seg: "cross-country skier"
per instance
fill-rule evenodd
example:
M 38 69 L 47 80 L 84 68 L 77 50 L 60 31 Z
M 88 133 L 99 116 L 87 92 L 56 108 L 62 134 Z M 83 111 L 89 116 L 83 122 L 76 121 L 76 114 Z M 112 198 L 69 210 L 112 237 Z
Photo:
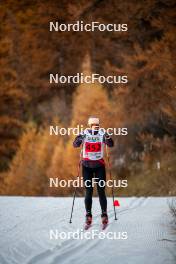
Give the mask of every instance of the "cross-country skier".
M 104 130 L 100 129 L 100 125 L 99 118 L 93 117 L 88 118 L 88 124 L 89 128 L 85 129 L 84 132 L 76 137 L 73 143 L 73 147 L 80 147 L 82 144 L 82 158 L 81 162 L 82 164 L 82 173 L 86 192 L 85 193 L 85 198 L 86 220 L 86 225 L 91 225 L 92 221 L 92 202 L 93 188 L 92 179 L 96 177 L 97 189 L 99 197 L 100 204 L 102 212 L 101 216 L 102 220 L 102 224 L 105 225 L 108 223 L 107 206 L 107 201 L 105 191 L 105 184 L 102 184 L 106 182 L 106 174 L 105 163 L 103 158 L 104 154 L 104 148 L 105 144 L 112 148 L 114 144 L 112 139 Z M 99 184 L 100 180 L 101 184 Z

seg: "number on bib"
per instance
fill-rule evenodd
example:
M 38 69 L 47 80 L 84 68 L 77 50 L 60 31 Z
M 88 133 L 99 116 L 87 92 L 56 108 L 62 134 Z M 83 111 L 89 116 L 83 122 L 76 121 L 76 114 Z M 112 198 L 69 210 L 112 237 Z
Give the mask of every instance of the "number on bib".
M 94 143 L 86 142 L 85 147 L 86 152 L 100 152 L 101 150 L 101 143 L 99 142 Z

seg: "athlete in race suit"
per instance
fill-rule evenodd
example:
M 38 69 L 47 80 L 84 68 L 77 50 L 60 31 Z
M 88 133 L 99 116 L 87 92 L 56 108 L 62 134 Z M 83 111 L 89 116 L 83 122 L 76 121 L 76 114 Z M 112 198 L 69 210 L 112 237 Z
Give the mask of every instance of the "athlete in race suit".
M 82 144 L 82 172 L 84 183 L 88 182 L 85 186 L 85 200 L 86 218 L 86 222 L 92 223 L 92 211 L 91 213 L 92 205 L 92 196 L 93 194 L 92 179 L 96 177 L 98 196 L 99 194 L 99 199 L 102 212 L 101 216 L 103 221 L 108 222 L 107 207 L 107 201 L 105 191 L 105 186 L 101 186 L 103 185 L 98 183 L 106 180 L 106 176 L 105 163 L 103 158 L 104 154 L 104 146 L 107 145 L 112 148 L 114 144 L 112 138 L 106 133 L 99 128 L 99 119 L 94 117 L 90 117 L 88 121 L 89 129 L 84 130 L 84 132 L 76 137 L 73 143 L 73 147 L 80 147 Z

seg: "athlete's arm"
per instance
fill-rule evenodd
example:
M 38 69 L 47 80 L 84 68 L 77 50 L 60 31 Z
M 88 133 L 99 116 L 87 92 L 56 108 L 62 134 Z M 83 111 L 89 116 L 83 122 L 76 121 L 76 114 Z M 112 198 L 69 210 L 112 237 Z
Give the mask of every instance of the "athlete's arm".
M 84 137 L 83 135 L 78 135 L 75 139 L 73 143 L 73 145 L 75 148 L 80 147 L 83 141 Z

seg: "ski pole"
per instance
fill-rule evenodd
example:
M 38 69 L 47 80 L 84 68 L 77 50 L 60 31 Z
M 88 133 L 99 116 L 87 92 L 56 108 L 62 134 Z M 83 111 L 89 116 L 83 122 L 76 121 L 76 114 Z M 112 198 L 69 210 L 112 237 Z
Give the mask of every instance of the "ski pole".
M 110 163 L 110 157 L 108 152 L 108 148 L 106 144 L 106 148 L 107 160 L 109 172 L 110 180 L 112 180 L 112 177 Z M 113 201 L 114 215 L 115 220 L 117 220 L 116 209 L 115 208 L 114 199 L 115 201 L 114 196 L 114 187 L 112 184 L 112 197 Z
M 73 199 L 71 211 L 70 219 L 69 223 L 72 223 L 72 217 L 73 213 L 74 205 L 76 195 L 76 191 L 77 189 L 75 186 L 74 194 L 73 195 Z M 80 172 L 81 157 L 81 155 L 82 151 L 80 154 L 79 164 L 78 165 L 77 178 L 79 178 Z

